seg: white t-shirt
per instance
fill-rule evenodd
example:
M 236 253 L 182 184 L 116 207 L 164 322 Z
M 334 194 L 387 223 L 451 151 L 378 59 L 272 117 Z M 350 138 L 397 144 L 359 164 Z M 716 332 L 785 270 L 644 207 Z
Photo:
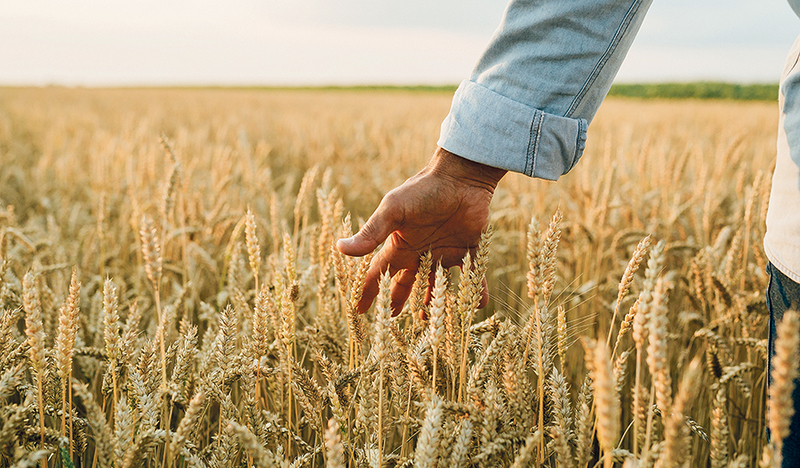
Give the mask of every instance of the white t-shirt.
M 787 276 L 800 284 L 800 37 L 797 38 L 789 54 L 782 74 L 779 101 L 780 113 L 777 147 L 777 157 L 766 223 L 767 231 L 764 241 L 765 252 L 772 264 Z

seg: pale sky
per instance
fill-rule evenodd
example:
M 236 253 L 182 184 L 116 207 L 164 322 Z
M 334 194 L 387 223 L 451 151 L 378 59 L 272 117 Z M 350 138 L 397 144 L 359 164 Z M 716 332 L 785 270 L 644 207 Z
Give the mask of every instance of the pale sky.
M 467 77 L 500 20 L 507 0 L 275 0 L 178 0 L 174 1 L 136 0 L 36 0 L 18 1 L 4 0 L 0 12 L 0 84 L 63 85 L 304 85 L 327 84 L 455 84 Z M 745 82 L 777 82 L 789 46 L 800 32 L 800 21 L 783 0 L 656 0 L 618 76 L 618 82 L 710 80 Z

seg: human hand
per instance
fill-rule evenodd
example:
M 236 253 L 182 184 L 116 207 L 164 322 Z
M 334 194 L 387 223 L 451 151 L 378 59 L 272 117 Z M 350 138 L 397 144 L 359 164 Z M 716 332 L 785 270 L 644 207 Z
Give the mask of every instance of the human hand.
M 393 278 L 391 297 L 391 305 L 395 315 L 400 311 L 410 294 L 419 265 L 420 255 L 430 250 L 435 261 L 439 261 L 444 268 L 460 266 L 467 250 L 474 255 L 482 232 L 488 224 L 489 207 L 496 185 L 507 171 L 467 160 L 439 147 L 424 169 L 385 195 L 378 207 L 360 231 L 352 237 L 338 240 L 337 247 L 341 253 L 351 256 L 362 256 L 373 251 L 386 239 L 385 244 L 372 261 L 366 277 L 363 295 L 357 307 L 360 314 L 369 308 L 377 294 L 380 274 L 388 269 Z M 488 301 L 488 292 L 484 281 L 480 307 L 484 307 Z M 429 279 L 429 288 L 433 287 L 433 275 Z

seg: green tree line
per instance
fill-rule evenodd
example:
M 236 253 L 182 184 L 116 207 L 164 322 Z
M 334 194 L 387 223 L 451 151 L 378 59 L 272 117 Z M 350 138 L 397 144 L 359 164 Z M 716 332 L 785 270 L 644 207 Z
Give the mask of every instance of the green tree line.
M 614 84 L 609 91 L 609 96 L 631 97 L 638 98 L 652 98 L 685 99 L 689 98 L 702 99 L 758 100 L 769 101 L 775 101 L 778 97 L 778 84 L 739 84 L 719 82 L 691 82 L 689 83 L 665 83 L 643 84 Z
M 648 99 L 652 98 L 669 99 L 713 99 L 777 101 L 779 87 L 777 83 L 759 84 L 740 84 L 720 82 L 690 82 L 682 83 L 613 84 L 608 95 L 613 96 Z M 339 91 L 385 92 L 386 91 L 447 93 L 452 94 L 457 89 L 457 85 L 379 85 L 362 85 L 342 86 L 338 85 L 324 86 L 194 86 L 184 87 L 190 89 L 234 89 L 280 91 L 284 90 Z

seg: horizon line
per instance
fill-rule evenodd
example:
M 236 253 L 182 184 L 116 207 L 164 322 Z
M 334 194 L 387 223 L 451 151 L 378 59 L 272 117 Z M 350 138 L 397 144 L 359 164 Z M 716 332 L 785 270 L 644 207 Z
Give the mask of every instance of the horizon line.
M 228 84 L 210 83 L 188 84 L 65 84 L 58 83 L 40 84 L 0 83 L 0 89 L 43 88 L 88 89 L 220 89 L 243 90 L 429 90 L 454 91 L 459 87 L 458 83 L 432 84 L 419 83 L 413 84 L 364 83 L 360 84 Z M 613 82 L 612 86 L 652 86 L 675 85 L 715 85 L 738 86 L 777 86 L 779 81 L 741 81 L 709 79 L 695 80 L 634 81 Z

